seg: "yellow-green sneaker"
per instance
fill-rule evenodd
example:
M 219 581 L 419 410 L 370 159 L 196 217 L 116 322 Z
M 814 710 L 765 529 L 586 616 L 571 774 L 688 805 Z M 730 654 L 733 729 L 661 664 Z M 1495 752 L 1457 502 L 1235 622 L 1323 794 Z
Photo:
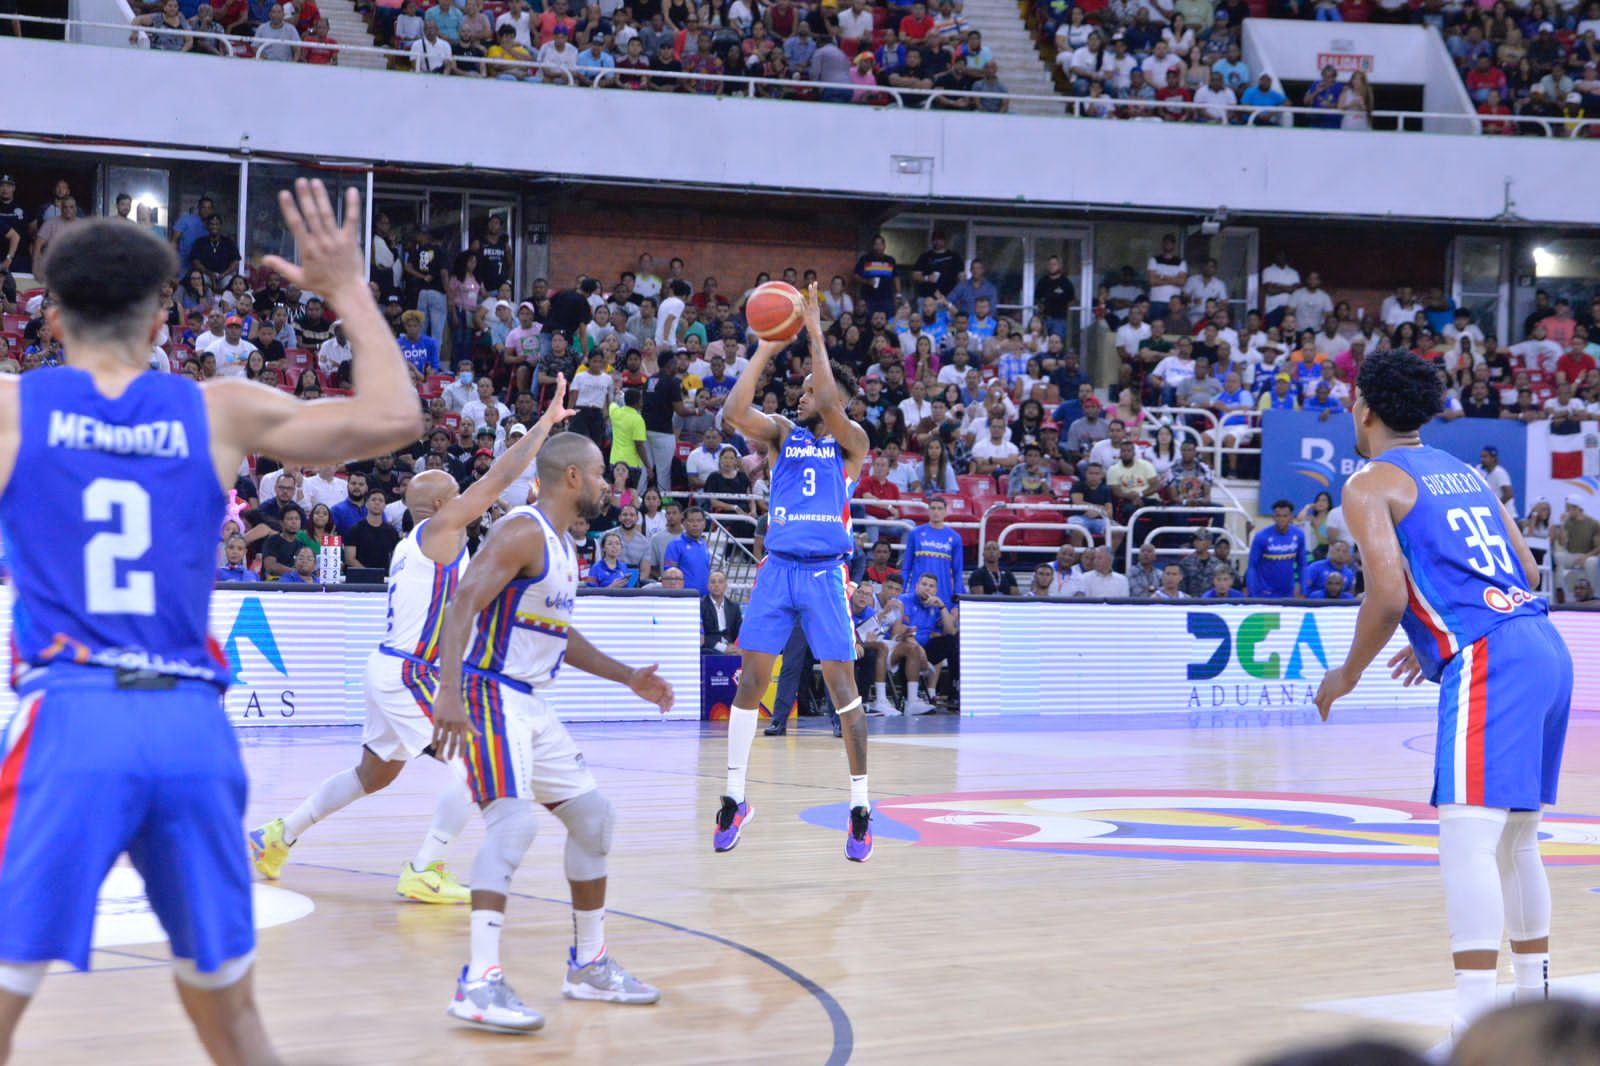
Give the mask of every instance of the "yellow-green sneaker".
M 248 833 L 248 838 L 252 862 L 258 873 L 268 880 L 277 880 L 288 857 L 290 846 L 284 839 L 284 823 L 282 819 L 276 819 Z
M 402 866 L 396 889 L 397 895 L 415 902 L 438 904 L 466 904 L 470 902 L 470 889 L 459 882 L 442 861 L 435 861 L 419 871 L 409 862 Z

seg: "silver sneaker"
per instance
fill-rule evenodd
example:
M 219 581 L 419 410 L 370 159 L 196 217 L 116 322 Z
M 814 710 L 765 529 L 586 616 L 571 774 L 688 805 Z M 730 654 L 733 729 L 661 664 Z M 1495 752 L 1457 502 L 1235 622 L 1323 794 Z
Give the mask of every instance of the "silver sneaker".
M 531 1032 L 542 1028 L 545 1023 L 544 1017 L 521 1002 L 506 982 L 502 971 L 497 967 L 489 969 L 483 978 L 473 981 L 467 980 L 467 968 L 463 967 L 455 997 L 447 1009 L 447 1014 L 460 1020 L 494 1029 L 521 1032 Z
M 585 966 L 578 966 L 575 957 L 575 949 L 569 948 L 569 960 L 562 990 L 566 998 L 638 1005 L 654 1004 L 660 1000 L 660 991 L 628 974 L 608 953 L 600 959 Z

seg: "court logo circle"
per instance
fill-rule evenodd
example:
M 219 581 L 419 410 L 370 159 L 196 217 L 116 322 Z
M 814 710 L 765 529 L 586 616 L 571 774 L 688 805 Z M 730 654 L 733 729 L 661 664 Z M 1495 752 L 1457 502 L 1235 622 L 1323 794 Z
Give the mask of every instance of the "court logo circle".
M 998 848 L 1099 856 L 1174 860 L 1367 865 L 1430 865 L 1437 862 L 1437 811 L 1424 804 L 1363 797 L 1286 793 L 1173 790 L 1121 791 L 1054 790 L 955 793 L 903 797 L 875 803 L 874 833 L 884 838 L 910 840 L 921 846 Z M 1541 851 L 1550 865 L 1600 865 L 1600 817 L 1547 812 L 1541 823 Z M 806 821 L 831 827 L 848 815 L 836 804 L 804 812 Z
M 144 882 L 136 870 L 126 866 L 117 866 L 110 871 L 98 894 L 93 945 L 97 949 L 166 942 L 167 937 L 146 896 Z M 268 885 L 253 884 L 253 912 L 255 928 L 263 929 L 301 919 L 312 913 L 316 907 L 311 899 L 298 893 Z

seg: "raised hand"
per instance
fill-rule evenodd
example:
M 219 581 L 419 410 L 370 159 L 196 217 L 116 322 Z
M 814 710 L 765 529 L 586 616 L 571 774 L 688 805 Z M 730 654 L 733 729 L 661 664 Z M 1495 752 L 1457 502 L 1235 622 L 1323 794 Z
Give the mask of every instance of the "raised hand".
M 264 256 L 263 265 L 284 277 L 299 288 L 316 293 L 338 306 L 336 294 L 357 288 L 367 293 L 367 282 L 359 229 L 362 217 L 360 195 L 355 188 L 348 189 L 345 199 L 345 219 L 342 226 L 337 220 L 327 189 L 321 179 L 296 179 L 294 192 L 279 191 L 279 205 L 286 225 L 295 239 L 301 261 L 298 266 L 276 255 Z
M 564 373 L 558 373 L 551 400 L 539 421 L 552 431 L 555 426 L 572 418 L 578 413 L 576 409 L 568 409 L 565 405 L 567 389 L 567 380 Z

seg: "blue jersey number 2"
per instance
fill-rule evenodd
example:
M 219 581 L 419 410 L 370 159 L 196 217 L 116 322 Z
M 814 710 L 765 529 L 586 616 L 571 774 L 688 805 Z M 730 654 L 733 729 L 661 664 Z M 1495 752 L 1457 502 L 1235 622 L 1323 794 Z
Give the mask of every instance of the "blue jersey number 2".
M 118 527 L 99 532 L 89 539 L 84 548 L 86 608 L 92 614 L 154 615 L 155 611 L 154 574 L 146 570 L 126 570 L 119 582 L 117 570 L 118 563 L 136 561 L 149 551 L 152 541 L 150 495 L 138 482 L 99 477 L 85 488 L 82 499 L 85 522 L 104 523 L 119 517 Z

